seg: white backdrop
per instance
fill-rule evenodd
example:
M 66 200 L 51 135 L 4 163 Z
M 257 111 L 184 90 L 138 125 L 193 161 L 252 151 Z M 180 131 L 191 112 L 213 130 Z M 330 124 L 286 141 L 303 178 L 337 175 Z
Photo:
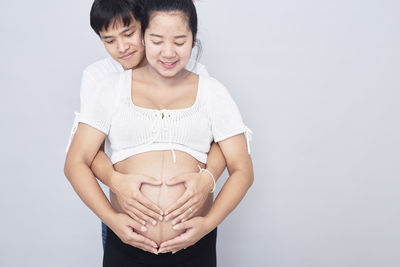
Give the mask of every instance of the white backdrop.
M 239 207 L 220 225 L 218 235 L 218 266 L 287 267 L 400 266 L 399 200 L 400 176 L 400 104 L 400 52 L 400 2 L 385 0 L 310 1 L 197 0 L 204 54 L 201 60 L 208 68 L 209 72 L 227 86 L 240 108 L 245 121 L 254 132 L 252 151 L 255 169 L 255 183 Z M 99 219 L 79 200 L 63 174 L 64 152 L 73 119 L 73 111 L 78 110 L 80 77 L 83 67 L 107 55 L 89 25 L 89 12 L 92 1 L 39 1 L 0 1 L 0 57 L 0 107 L 2 151 L 0 158 L 0 211 L 0 266 L 101 266 L 102 251 Z

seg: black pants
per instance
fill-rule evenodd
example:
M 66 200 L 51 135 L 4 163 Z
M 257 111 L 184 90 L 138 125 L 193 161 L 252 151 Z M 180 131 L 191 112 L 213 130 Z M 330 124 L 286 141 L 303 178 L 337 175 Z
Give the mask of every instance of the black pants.
M 216 245 L 217 229 L 215 229 L 192 246 L 181 250 L 174 254 L 170 253 L 162 253 L 158 255 L 153 254 L 123 243 L 115 234 L 112 230 L 107 227 L 107 236 L 104 253 L 103 263 L 103 267 L 216 267 Z

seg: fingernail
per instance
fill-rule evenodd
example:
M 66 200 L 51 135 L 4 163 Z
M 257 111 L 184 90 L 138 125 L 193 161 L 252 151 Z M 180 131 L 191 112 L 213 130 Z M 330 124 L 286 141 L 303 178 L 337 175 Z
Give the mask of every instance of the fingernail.
M 172 228 L 175 230 L 179 229 L 179 225 L 174 225 Z
M 144 221 L 140 222 L 144 225 L 147 223 Z
M 173 220 L 172 223 L 174 226 L 176 224 L 176 220 Z
M 159 221 L 163 221 L 163 216 L 160 216 L 159 219 Z
M 152 224 L 155 225 L 156 225 L 157 222 L 154 220 L 152 220 Z
M 167 215 L 167 213 L 163 214 L 162 210 L 160 213 L 160 215 Z
M 176 252 L 177 251 L 173 251 L 172 254 L 175 254 Z
M 144 226 L 142 226 L 141 229 L 143 231 L 147 231 L 147 228 Z

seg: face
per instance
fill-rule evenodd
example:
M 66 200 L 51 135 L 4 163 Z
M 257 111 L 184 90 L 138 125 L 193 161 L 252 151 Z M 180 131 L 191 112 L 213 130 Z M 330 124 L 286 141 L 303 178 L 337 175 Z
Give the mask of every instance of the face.
M 144 57 L 144 49 L 141 36 L 141 24 L 137 21 L 132 18 L 130 25 L 124 26 L 122 21 L 116 21 L 110 24 L 108 28 L 100 31 L 100 36 L 108 53 L 110 54 L 112 58 L 119 62 L 125 70 L 134 68 L 138 66 L 142 61 Z
M 190 58 L 193 46 L 193 38 L 192 33 L 189 27 L 187 19 L 182 12 L 176 11 L 178 12 L 154 12 L 144 35 L 144 41 L 147 61 L 151 67 L 164 77 L 174 77 L 186 66 Z

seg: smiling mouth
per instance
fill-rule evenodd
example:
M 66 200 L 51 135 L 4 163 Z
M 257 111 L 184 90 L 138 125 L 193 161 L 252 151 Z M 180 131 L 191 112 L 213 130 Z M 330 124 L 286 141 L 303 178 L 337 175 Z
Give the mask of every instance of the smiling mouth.
M 130 58 L 135 52 L 136 51 L 132 52 L 126 55 L 120 57 L 120 59 L 121 59 L 125 60 Z
M 161 65 L 165 68 L 167 69 L 171 69 L 176 66 L 176 65 L 178 62 L 179 61 L 169 62 L 160 61 Z

